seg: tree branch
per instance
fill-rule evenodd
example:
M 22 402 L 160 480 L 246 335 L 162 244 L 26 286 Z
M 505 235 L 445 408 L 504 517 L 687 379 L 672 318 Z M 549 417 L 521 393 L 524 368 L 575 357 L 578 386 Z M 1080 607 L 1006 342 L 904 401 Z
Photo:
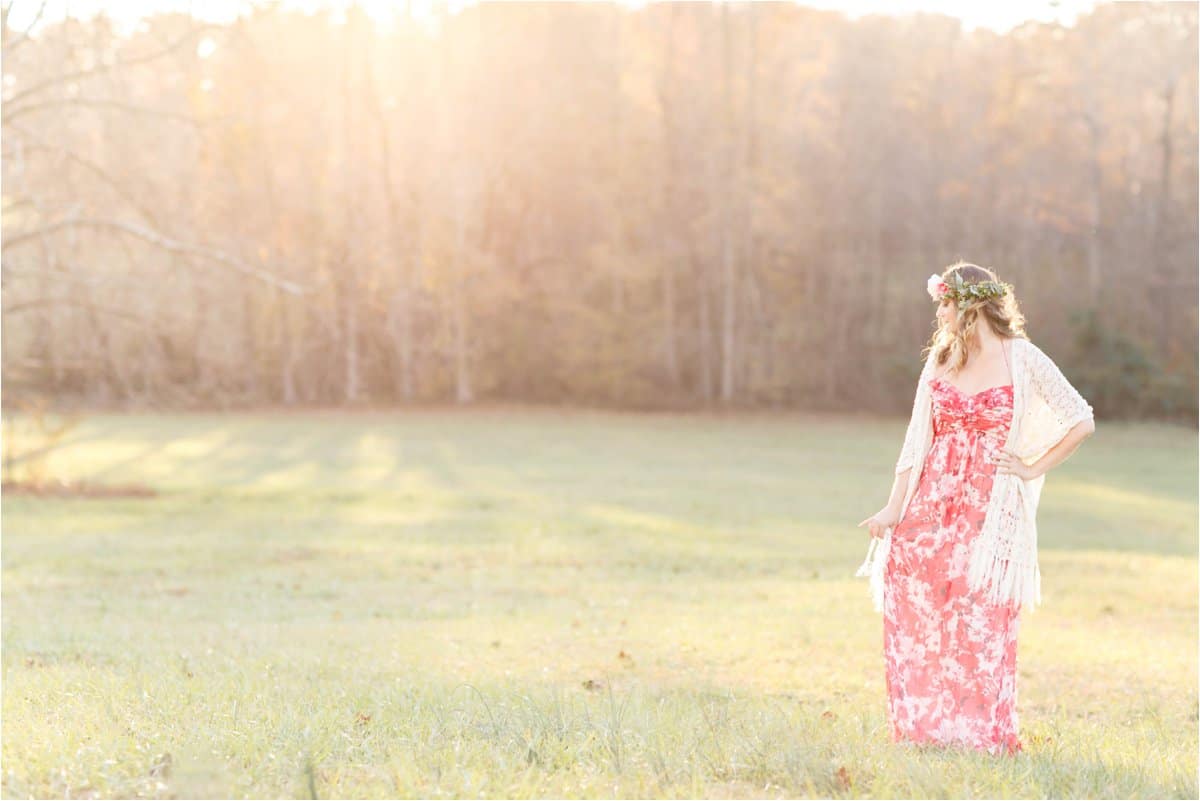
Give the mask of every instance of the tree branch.
M 171 253 L 195 256 L 213 261 L 294 295 L 301 295 L 311 291 L 308 287 L 276 276 L 269 272 L 250 265 L 239 259 L 224 252 L 182 242 L 165 237 L 153 231 L 118 221 L 95 218 L 70 218 L 45 225 L 34 230 L 6 237 L 0 245 L 0 252 L 6 252 L 11 248 L 36 240 L 46 235 L 62 229 L 77 227 L 88 227 L 120 231 Z
M 26 104 L 10 110 L 6 108 L 2 112 L 3 124 L 7 125 L 20 116 L 31 111 L 68 106 L 81 106 L 112 109 L 132 113 L 165 118 L 187 123 L 196 127 L 201 127 L 221 117 L 214 117 L 204 120 L 198 119 L 193 115 L 132 104 L 110 99 L 68 98 L 61 98 Z
M 48 0 L 43 0 L 34 19 L 25 31 L 14 41 L 8 41 L 6 35 L 3 44 L 3 48 L 7 55 L 10 55 L 16 48 L 30 37 L 32 30 L 38 23 L 41 19 L 48 4 Z M 8 28 L 8 19 L 14 3 L 10 2 L 3 9 L 3 29 L 5 34 L 7 34 Z
M 42 150 L 57 154 L 80 165 L 97 176 L 141 215 L 143 219 L 153 224 L 155 220 L 154 215 L 100 165 L 68 148 L 49 144 L 38 140 L 34 135 L 22 128 L 17 127 L 16 131 L 28 137 L 29 142 L 22 142 L 18 139 L 24 151 Z
M 53 76 L 23 90 L 3 100 L 6 116 L 8 107 L 31 95 L 35 94 L 53 86 L 70 81 L 96 76 L 119 68 L 135 66 L 153 61 L 170 54 L 180 48 L 196 35 L 206 30 L 214 29 L 223 30 L 223 26 L 211 23 L 204 23 L 195 26 L 176 41 L 157 51 L 141 56 L 101 64 L 97 66 Z

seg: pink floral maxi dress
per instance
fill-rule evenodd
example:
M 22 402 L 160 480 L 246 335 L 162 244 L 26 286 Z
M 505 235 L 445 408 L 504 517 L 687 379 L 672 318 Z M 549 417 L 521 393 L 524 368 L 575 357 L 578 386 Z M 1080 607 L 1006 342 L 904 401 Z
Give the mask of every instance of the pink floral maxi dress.
M 933 440 L 915 490 L 902 520 L 894 527 L 884 582 L 884 649 L 891 739 L 939 745 L 962 745 L 996 754 L 1023 750 L 1017 734 L 1016 650 L 1020 608 L 1010 604 L 997 604 L 968 589 L 966 577 L 971 542 L 982 526 L 995 470 L 995 460 L 1003 447 L 1013 413 L 1013 385 L 996 386 L 969 396 L 944 379 L 931 378 Z

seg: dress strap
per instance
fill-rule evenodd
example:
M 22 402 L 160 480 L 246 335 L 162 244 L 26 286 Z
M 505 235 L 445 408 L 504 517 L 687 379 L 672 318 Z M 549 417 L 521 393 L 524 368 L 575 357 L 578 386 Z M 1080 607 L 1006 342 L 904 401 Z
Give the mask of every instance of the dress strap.
M 1008 351 L 1008 343 L 1011 342 L 1011 339 L 1002 341 L 1002 354 L 1005 360 L 1007 369 L 1011 376 L 1011 366 L 1009 362 Z M 1012 376 L 1013 380 L 1015 381 L 1015 376 Z

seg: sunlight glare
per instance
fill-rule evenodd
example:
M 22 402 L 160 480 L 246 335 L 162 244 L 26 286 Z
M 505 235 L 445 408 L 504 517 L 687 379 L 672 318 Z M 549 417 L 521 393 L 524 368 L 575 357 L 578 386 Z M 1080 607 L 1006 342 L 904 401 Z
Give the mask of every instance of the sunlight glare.
M 1029 20 L 1073 25 L 1078 16 L 1089 12 L 1097 4 L 1092 0 L 1024 0 L 1002 3 L 966 3 L 953 0 L 806 0 L 796 5 L 842 12 L 852 20 L 871 15 L 905 16 L 918 13 L 934 13 L 959 18 L 967 31 L 982 27 L 1003 33 Z M 137 30 L 143 17 L 158 12 L 189 13 L 195 18 L 215 22 L 231 22 L 262 3 L 234 0 L 133 0 L 117 4 L 103 0 L 48 0 L 37 27 L 62 19 L 66 13 L 77 18 L 88 19 L 103 11 L 123 33 Z M 478 0 L 414 0 L 400 4 L 392 0 L 281 0 L 278 7 L 307 14 L 328 10 L 336 25 L 344 22 L 347 10 L 353 6 L 359 7 L 379 26 L 390 29 L 402 14 L 408 13 L 413 21 L 424 28 L 434 28 L 440 14 L 454 14 Z M 14 29 L 23 30 L 32 24 L 38 12 L 39 2 L 14 2 L 8 22 Z M 632 9 L 644 8 L 650 0 L 614 0 Z

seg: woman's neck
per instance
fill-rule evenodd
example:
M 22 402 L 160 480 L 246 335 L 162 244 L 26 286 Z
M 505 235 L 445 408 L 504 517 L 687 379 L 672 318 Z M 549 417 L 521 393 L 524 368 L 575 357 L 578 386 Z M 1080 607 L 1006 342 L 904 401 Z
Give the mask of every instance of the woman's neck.
M 985 352 L 988 352 L 1001 345 L 1001 338 L 991 330 L 987 330 L 985 334 L 983 330 L 977 330 L 975 335 L 974 342 L 968 343 L 968 353 L 974 355 Z

